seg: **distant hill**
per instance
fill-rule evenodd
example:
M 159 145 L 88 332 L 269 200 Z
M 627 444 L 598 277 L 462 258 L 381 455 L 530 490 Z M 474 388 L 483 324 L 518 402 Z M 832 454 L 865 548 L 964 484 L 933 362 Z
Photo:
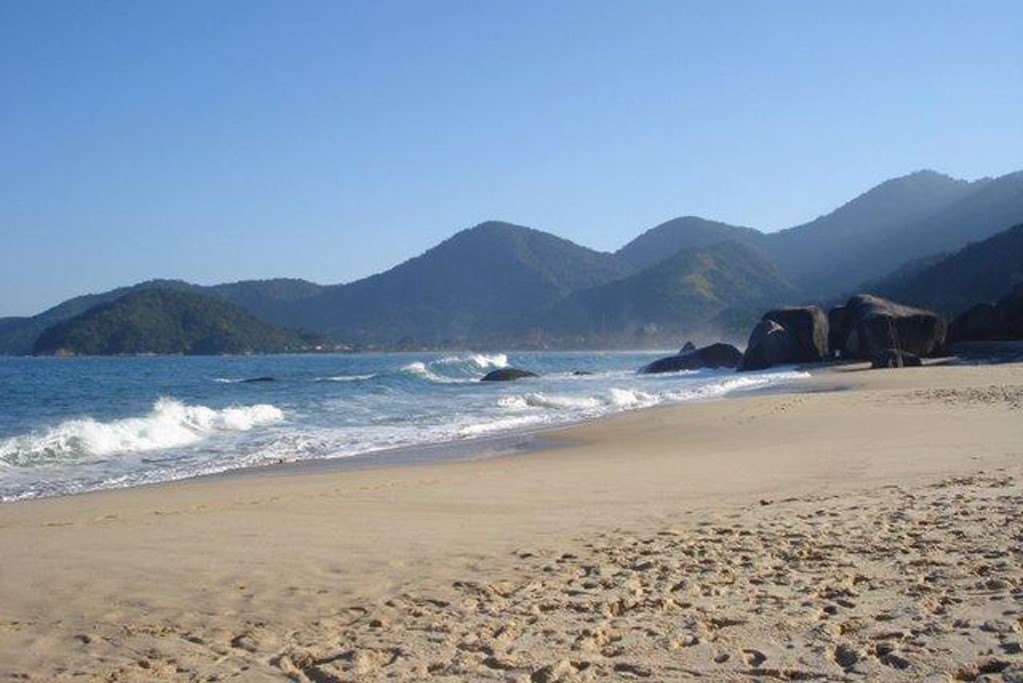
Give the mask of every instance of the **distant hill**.
M 956 251 L 970 243 L 984 240 L 1023 222 L 1023 172 L 1017 172 L 994 179 L 973 184 L 976 189 L 940 211 L 907 225 L 879 239 L 875 248 L 875 256 L 879 264 L 890 264 L 881 275 L 909 259 L 935 253 Z
M 712 245 L 723 242 L 736 242 L 751 245 L 760 244 L 765 238 L 764 234 L 752 228 L 735 226 L 694 216 L 687 216 L 670 220 L 646 231 L 617 251 L 616 256 L 638 270 L 645 269 L 669 258 L 681 250 Z
M 130 293 L 158 289 L 180 291 L 211 295 L 225 301 L 239 305 L 257 317 L 287 325 L 287 307 L 290 302 L 319 293 L 324 287 L 303 280 L 277 279 L 271 280 L 245 281 L 206 287 L 178 280 L 151 280 L 101 293 L 84 295 L 67 300 L 35 316 L 20 318 L 6 318 L 0 321 L 0 354 L 21 355 L 31 353 L 35 342 L 41 333 L 49 327 L 78 315 L 100 304 L 114 301 Z
M 111 302 L 102 303 L 45 330 L 35 342 L 33 352 L 39 355 L 62 354 L 88 355 L 153 354 L 206 355 L 232 353 L 269 353 L 304 350 L 311 343 L 294 332 L 282 330 L 260 320 L 238 307 L 209 296 L 171 289 L 142 289 L 127 294 Z
M 573 291 L 593 287 L 628 275 L 633 269 L 611 255 L 591 250 L 550 234 L 502 222 L 488 222 L 460 232 L 430 250 L 383 273 L 353 283 L 329 288 L 319 296 L 295 303 L 295 323 L 349 343 L 376 345 L 413 344 L 456 344 L 494 336 L 513 335 L 528 329 L 543 312 Z
M 885 296 L 911 304 L 937 310 L 952 317 L 979 302 L 995 302 L 1023 280 L 1023 223 L 983 241 L 972 244 L 959 251 L 925 267 L 913 270 L 897 272 L 873 284 L 871 289 Z
M 728 242 L 681 250 L 666 260 L 624 279 L 573 294 L 556 306 L 547 317 L 547 325 L 553 332 L 603 339 L 619 339 L 640 336 L 665 336 L 675 340 L 679 335 L 701 338 L 709 335 L 730 334 L 735 330 L 721 330 L 720 319 L 734 317 L 743 329 L 761 313 L 763 305 L 776 305 L 793 296 L 794 290 L 771 263 L 756 250 L 743 243 Z
M 130 286 L 118 288 L 102 293 L 81 295 L 65 301 L 32 317 L 21 318 L 17 323 L 4 329 L 0 326 L 0 353 L 18 355 L 31 354 L 36 340 L 42 332 L 51 326 L 85 312 L 97 305 L 113 301 L 131 292 L 159 288 L 163 289 L 198 290 L 198 286 L 175 280 L 152 280 Z
M 784 274 L 803 292 L 817 296 L 842 293 L 869 279 L 884 275 L 905 262 L 940 251 L 953 245 L 928 241 L 922 236 L 900 241 L 887 249 L 880 249 L 878 245 L 891 243 L 893 236 L 903 233 L 923 220 L 931 220 L 970 195 L 984 188 L 989 181 L 967 182 L 931 171 L 920 171 L 909 175 L 889 180 L 875 187 L 828 214 L 808 223 L 767 235 L 764 245 L 767 254 Z
M 460 232 L 424 253 L 382 273 L 352 283 L 324 286 L 299 280 L 246 281 L 206 287 L 163 279 L 73 299 L 32 317 L 0 319 L 0 354 L 29 353 L 42 330 L 95 306 L 136 291 L 158 288 L 210 295 L 242 307 L 255 316 L 279 326 L 311 330 L 355 347 L 392 349 L 435 347 L 568 345 L 628 339 L 637 330 L 686 330 L 698 326 L 726 331 L 743 327 L 751 312 L 763 306 L 800 301 L 834 302 L 884 280 L 907 281 L 935 264 L 943 256 L 1023 222 L 1023 172 L 968 183 L 933 171 L 921 171 L 883 182 L 830 213 L 806 224 L 771 234 L 691 216 L 670 220 L 643 233 L 613 254 L 598 252 L 541 231 L 494 220 Z M 707 288 L 685 291 L 679 281 L 698 282 L 699 267 L 706 267 Z

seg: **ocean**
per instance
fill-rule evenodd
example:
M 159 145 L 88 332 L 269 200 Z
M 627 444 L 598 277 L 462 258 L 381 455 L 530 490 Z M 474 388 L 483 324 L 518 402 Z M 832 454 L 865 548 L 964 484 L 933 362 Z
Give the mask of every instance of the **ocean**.
M 0 357 L 0 501 L 10 501 L 148 484 L 280 463 L 359 457 L 365 461 L 436 444 L 485 444 L 502 435 L 514 435 L 651 406 L 719 398 L 729 394 L 795 381 L 807 375 L 790 369 L 749 374 L 711 370 L 654 375 L 637 374 L 638 369 L 666 352 L 435 353 L 271 356 L 26 358 Z M 541 377 L 498 383 L 478 381 L 487 371 L 510 366 L 531 370 Z

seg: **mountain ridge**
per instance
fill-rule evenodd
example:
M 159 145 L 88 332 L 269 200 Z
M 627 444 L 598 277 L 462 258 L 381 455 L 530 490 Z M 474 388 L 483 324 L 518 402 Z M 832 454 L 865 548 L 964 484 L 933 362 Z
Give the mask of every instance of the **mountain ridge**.
M 769 304 L 838 300 L 865 283 L 875 283 L 901 270 L 904 277 L 937 261 L 940 252 L 952 252 L 1023 221 L 1023 171 L 970 182 L 927 170 L 889 179 L 815 220 L 773 234 L 689 215 L 669 220 L 645 231 L 613 253 L 597 251 L 549 233 L 502 221 L 487 221 L 457 232 L 423 253 L 372 276 L 344 284 L 322 285 L 298 279 L 247 280 L 204 287 L 177 280 L 155 280 L 71 299 L 29 318 L 0 318 L 0 353 L 27 353 L 44 329 L 96 305 L 137 289 L 168 288 L 216 296 L 278 326 L 308 329 L 363 348 L 410 348 L 478 346 L 482 345 L 531 346 L 554 328 L 570 333 L 552 312 L 573 295 L 637 276 L 688 250 L 707 250 L 720 244 L 743 245 L 731 256 L 719 249 L 713 259 L 726 272 L 728 259 L 735 260 L 736 273 L 756 262 L 769 292 L 786 299 Z M 717 314 L 720 322 L 745 320 L 743 309 L 761 301 L 752 287 L 749 296 Z M 656 299 L 657 270 L 644 279 L 653 289 L 646 298 Z M 593 321 L 582 321 L 572 312 L 581 332 L 592 332 Z M 693 310 L 703 310 L 698 289 L 693 289 Z M 781 280 L 792 289 L 776 287 Z M 694 321 L 679 321 L 680 329 Z M 763 270 L 766 261 L 774 271 Z
M 971 243 L 962 249 L 907 273 L 896 273 L 874 284 L 872 288 L 885 296 L 918 306 L 932 309 L 953 316 L 978 303 L 992 303 L 1008 293 L 1023 280 L 1023 223 L 979 242 Z

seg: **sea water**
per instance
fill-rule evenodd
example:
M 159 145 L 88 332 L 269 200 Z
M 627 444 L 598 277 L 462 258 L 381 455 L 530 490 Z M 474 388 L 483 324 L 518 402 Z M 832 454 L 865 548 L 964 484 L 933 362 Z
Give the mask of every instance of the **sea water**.
M 728 394 L 796 380 L 806 374 L 790 370 L 748 373 L 714 370 L 645 375 L 636 371 L 664 352 L 547 353 L 441 353 L 203 357 L 26 358 L 0 357 L 0 500 L 5 501 L 140 485 L 284 462 L 360 457 L 379 458 L 382 464 L 394 450 L 457 442 L 480 443 L 487 437 L 521 433 L 645 407 L 721 397 Z M 510 366 L 532 370 L 540 377 L 498 383 L 478 381 L 486 372 Z

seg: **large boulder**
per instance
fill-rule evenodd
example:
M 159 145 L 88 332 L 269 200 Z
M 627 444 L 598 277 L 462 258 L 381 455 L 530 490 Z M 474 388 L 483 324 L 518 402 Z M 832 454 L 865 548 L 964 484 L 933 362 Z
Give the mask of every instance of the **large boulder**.
M 895 349 L 886 349 L 877 353 L 872 357 L 871 361 L 873 369 L 886 368 L 918 367 L 922 365 L 921 359 L 912 353 Z
M 1005 324 L 1007 339 L 1023 339 L 1023 283 L 1018 283 L 1010 293 L 999 301 L 996 306 Z
M 481 381 L 491 382 L 494 381 L 510 381 L 530 377 L 538 377 L 535 373 L 521 369 L 508 367 L 510 368 L 503 368 L 492 371 L 484 376 Z
M 739 371 L 752 371 L 765 369 L 774 365 L 796 363 L 801 354 L 801 347 L 795 335 L 773 320 L 769 319 L 764 319 L 752 330 L 746 350 L 738 367 Z
M 831 308 L 828 312 L 828 350 L 831 357 L 839 354 L 843 348 L 847 335 L 847 328 L 846 321 L 847 315 L 846 306 L 838 306 Z
M 906 306 L 872 295 L 861 294 L 850 298 L 846 306 L 846 328 L 848 332 L 842 350 L 843 357 L 871 360 L 876 355 L 888 349 L 894 349 L 908 352 L 920 357 L 932 356 L 941 351 L 945 342 L 947 327 L 945 320 L 939 315 L 931 311 Z
M 955 318 L 949 326 L 948 337 L 948 342 L 981 341 L 987 341 L 1002 340 L 1007 338 L 1007 325 L 996 305 L 989 303 L 980 303 L 968 309 Z
M 797 351 L 795 357 L 785 362 L 805 363 L 810 362 L 819 362 L 828 356 L 829 340 L 829 323 L 828 316 L 819 306 L 803 306 L 775 309 L 766 313 L 761 320 L 772 320 L 789 332 L 796 339 Z
M 737 348 L 729 344 L 716 343 L 685 353 L 659 359 L 640 369 L 640 372 L 646 374 L 672 372 L 710 368 L 735 368 L 740 362 L 742 355 Z
M 1023 282 L 995 304 L 979 303 L 968 309 L 955 318 L 949 326 L 948 338 L 949 342 L 999 341 L 1023 339 Z

